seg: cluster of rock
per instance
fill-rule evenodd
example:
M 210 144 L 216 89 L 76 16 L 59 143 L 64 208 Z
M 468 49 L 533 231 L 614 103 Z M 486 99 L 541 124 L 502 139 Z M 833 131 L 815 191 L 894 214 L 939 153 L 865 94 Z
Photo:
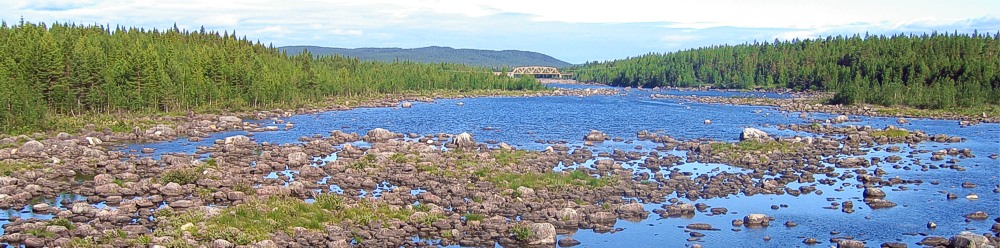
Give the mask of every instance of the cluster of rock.
M 0 159 L 42 164 L 46 170 L 24 170 L 0 179 L 0 207 L 13 208 L 30 205 L 34 211 L 70 221 L 71 228 L 42 220 L 13 218 L 0 241 L 32 247 L 66 245 L 72 237 L 95 237 L 109 231 L 122 230 L 130 238 L 153 234 L 158 227 L 157 213 L 199 211 L 211 215 L 250 200 L 271 197 L 309 199 L 331 191 L 334 184 L 346 195 L 357 195 L 390 185 L 393 189 L 381 192 L 377 201 L 403 209 L 418 201 L 431 210 L 414 212 L 407 220 L 396 220 L 365 226 L 331 225 L 324 230 L 297 229 L 292 232 L 277 232 L 257 245 L 274 243 L 306 246 L 330 243 L 343 244 L 357 236 L 365 246 L 422 246 L 410 238 L 417 234 L 443 238 L 440 245 L 531 245 L 575 244 L 571 237 L 556 241 L 556 234 L 589 228 L 597 232 L 614 232 L 617 220 L 643 220 L 653 213 L 665 218 L 692 216 L 699 213 L 715 215 L 730 214 L 725 207 L 685 203 L 671 195 L 692 200 L 740 195 L 773 194 L 823 194 L 812 186 L 788 187 L 794 183 L 816 183 L 863 189 L 864 202 L 871 208 L 895 207 L 881 187 L 897 187 L 922 181 L 886 177 L 883 165 L 903 168 L 902 157 L 862 158 L 869 151 L 884 148 L 891 153 L 902 153 L 914 143 L 962 141 L 958 138 L 911 131 L 904 137 L 872 136 L 885 128 L 821 125 L 783 125 L 776 128 L 817 133 L 823 137 L 773 137 L 757 128 L 746 128 L 739 139 L 795 149 L 785 149 L 733 152 L 735 145 L 702 139 L 684 141 L 650 131 L 636 132 L 636 139 L 655 142 L 660 146 L 649 152 L 628 151 L 594 152 L 586 147 L 573 149 L 557 143 L 544 152 L 531 152 L 521 160 L 505 166 L 498 165 L 494 153 L 515 148 L 491 149 L 473 139 L 469 133 L 425 135 L 395 133 L 384 129 L 373 129 L 362 135 L 338 131 L 300 138 L 301 144 L 269 144 L 241 135 L 218 140 L 211 146 L 199 147 L 196 154 L 167 154 L 156 160 L 106 149 L 101 137 L 61 135 L 54 138 L 18 137 L 1 140 Z M 586 174 L 621 179 L 600 187 L 506 187 L 474 173 L 490 170 L 515 174 L 547 172 L 562 164 L 580 164 L 594 159 L 593 167 L 581 168 Z M 691 174 L 671 167 L 694 161 L 729 164 L 751 170 L 745 173 Z M 194 236 L 163 236 L 153 236 L 153 244 L 178 242 L 190 245 L 223 244 L 231 240 L 200 240 Z M 912 154 L 930 153 L 956 163 L 974 156 L 968 149 L 949 149 L 940 151 L 908 151 Z M 760 214 L 751 214 L 733 221 L 734 226 L 753 228 L 769 226 L 773 218 Z M 61 204 L 31 203 L 32 198 L 53 198 L 64 191 L 79 195 L 86 200 L 65 199 Z M 615 140 L 595 129 L 583 137 L 588 143 Z M 519 239 L 511 234 L 513 228 L 528 227 L 533 236 Z M 232 124 L 227 128 L 246 128 L 239 118 L 223 117 L 217 121 Z M 703 223 L 692 223 L 685 228 L 701 231 L 718 229 Z M 368 199 L 346 197 L 345 205 L 370 204 Z M 649 212 L 641 204 L 623 198 L 664 205 Z M 835 205 L 847 213 L 855 208 L 852 200 Z M 485 219 L 468 221 L 462 216 L 466 213 L 481 213 Z M 641 159 L 640 170 L 623 167 L 626 162 Z M 989 218 L 985 212 L 976 212 L 964 217 L 975 220 Z M 207 232 L 208 228 L 193 222 L 190 233 Z M 49 237 L 39 237 L 30 233 L 41 228 L 54 234 Z M 177 135 L 159 126 L 150 135 Z M 836 242 L 849 248 L 859 245 L 850 239 Z M 351 142 L 368 141 L 372 147 L 354 147 Z M 338 159 L 331 161 L 320 160 L 336 151 Z M 94 204 L 102 201 L 113 208 L 94 208 Z M 442 217 L 429 222 L 418 221 L 433 215 Z M 684 151 L 686 157 L 673 156 L 669 151 Z M 203 161 L 200 154 L 209 154 L 211 161 Z M 784 220 L 787 227 L 798 225 L 794 221 Z M 918 169 L 932 169 L 932 165 L 924 164 Z M 424 192 L 411 194 L 417 188 Z M 850 169 L 838 174 L 837 169 Z M 816 179 L 817 173 L 827 178 Z

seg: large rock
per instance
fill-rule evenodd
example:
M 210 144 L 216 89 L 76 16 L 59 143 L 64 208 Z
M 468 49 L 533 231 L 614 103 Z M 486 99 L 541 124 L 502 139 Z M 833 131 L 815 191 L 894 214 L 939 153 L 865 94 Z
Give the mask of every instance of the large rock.
M 989 218 L 989 215 L 986 213 L 982 211 L 978 211 L 965 215 L 966 218 L 973 219 L 981 220 Z
M 768 226 L 769 224 L 770 219 L 764 214 L 749 214 L 744 217 L 743 221 L 745 226 L 751 227 L 755 227 Z
M 234 116 L 219 116 L 218 120 L 221 122 L 240 123 L 242 122 L 242 119 L 238 117 Z
M 527 244 L 532 245 L 543 245 L 550 246 L 556 243 L 556 230 L 553 224 L 547 223 L 534 223 L 529 226 L 534 235 Z
M 289 165 L 293 166 L 297 166 L 306 165 L 310 163 L 311 163 L 311 161 L 310 156 L 303 152 L 294 152 L 287 155 L 288 163 Z
M 704 223 L 691 223 L 693 224 L 689 224 L 685 227 L 688 229 L 697 230 L 715 230 L 710 224 Z
M 224 144 L 241 145 L 250 145 L 255 143 L 249 137 L 242 135 L 235 135 L 237 136 L 232 136 L 224 138 Z
M 948 244 L 949 240 L 939 236 L 930 236 L 923 238 L 918 244 L 925 246 L 935 247 L 940 246 L 944 246 Z
M 769 139 L 769 135 L 765 132 L 761 130 L 754 128 L 744 128 L 740 136 L 740 141 L 748 140 L 757 141 L 765 141 Z
M 889 208 L 897 206 L 897 204 L 891 201 L 883 199 L 875 198 L 867 198 L 866 197 L 865 202 L 870 208 L 874 209 Z
M 595 130 L 591 130 L 586 136 L 585 134 L 585 141 L 598 142 L 602 142 L 609 139 L 609 137 L 605 134 L 599 131 Z
M 94 146 L 101 145 L 103 142 L 100 138 L 94 137 L 85 137 L 89 145 Z
M 463 132 L 453 138 L 452 143 L 459 147 L 469 148 L 471 147 L 475 147 L 477 143 L 473 140 L 472 135 L 466 132 Z
M 837 247 L 840 248 L 865 248 L 865 244 L 861 241 L 853 240 L 839 240 L 837 243 Z
M 33 140 L 26 142 L 22 145 L 20 147 L 17 152 L 17 153 L 22 154 L 35 154 L 40 153 L 44 151 L 45 147 L 41 142 Z
M 162 194 L 166 196 L 179 196 L 184 194 L 184 190 L 182 186 L 176 183 L 172 182 L 170 182 L 159 189 L 161 193 Z
M 156 137 L 161 136 L 167 136 L 169 137 L 176 136 L 176 131 L 172 128 L 168 126 L 164 125 L 157 125 L 157 126 L 150 129 L 146 131 L 146 134 L 149 135 Z
M 363 138 L 364 141 L 369 142 L 381 142 L 386 141 L 395 137 L 395 134 L 385 129 L 380 128 L 376 128 L 367 132 L 367 133 Z
M 979 248 L 992 247 L 987 245 L 989 244 L 989 239 L 982 235 L 978 235 L 967 231 L 963 231 L 957 235 L 950 238 L 948 243 L 948 247 L 953 248 Z
M 575 209 L 569 208 L 563 208 L 556 213 L 556 215 L 560 220 L 567 221 L 575 221 L 579 219 L 579 215 L 577 211 Z
M 864 198 L 883 198 L 887 195 L 884 191 L 879 188 L 870 187 L 866 187 L 863 193 Z

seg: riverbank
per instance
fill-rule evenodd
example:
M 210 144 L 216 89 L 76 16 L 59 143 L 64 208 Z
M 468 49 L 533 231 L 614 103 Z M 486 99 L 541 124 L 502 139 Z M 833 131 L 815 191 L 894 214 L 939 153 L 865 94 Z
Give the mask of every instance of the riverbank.
M 843 115 L 858 115 L 876 117 L 920 118 L 937 119 L 947 119 L 961 121 L 962 125 L 973 125 L 977 123 L 1000 123 L 1000 106 L 986 106 L 979 108 L 956 108 L 948 110 L 937 110 L 919 109 L 901 106 L 895 107 L 889 107 L 866 104 L 856 105 L 825 104 L 833 93 L 812 92 L 808 93 L 783 91 L 772 93 L 792 94 L 790 98 L 735 97 L 711 97 L 683 96 L 663 94 L 653 94 L 650 98 L 662 98 L 682 99 L 695 102 L 737 105 L 752 105 L 777 107 L 782 111 L 810 113 L 808 112 L 819 112 Z

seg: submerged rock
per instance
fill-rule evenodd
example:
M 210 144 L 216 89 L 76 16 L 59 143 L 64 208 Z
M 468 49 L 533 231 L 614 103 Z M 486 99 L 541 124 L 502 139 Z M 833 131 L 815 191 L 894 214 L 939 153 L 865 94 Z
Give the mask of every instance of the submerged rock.
M 585 141 L 598 142 L 602 142 L 609 139 L 609 137 L 605 134 L 599 131 L 595 130 L 591 130 L 586 136 L 585 134 Z
M 764 214 L 749 214 L 744 217 L 743 221 L 745 226 L 750 227 L 761 227 L 768 226 L 769 224 L 770 219 Z

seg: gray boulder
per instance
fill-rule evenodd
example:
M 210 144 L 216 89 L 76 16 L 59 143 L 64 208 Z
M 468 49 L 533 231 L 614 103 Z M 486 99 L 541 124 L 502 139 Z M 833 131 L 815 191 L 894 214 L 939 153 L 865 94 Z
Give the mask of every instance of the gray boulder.
M 948 243 L 948 247 L 955 248 L 982 248 L 989 247 L 989 241 L 986 237 L 982 235 L 978 235 L 967 231 L 963 231 L 957 235 L 950 238 Z
M 598 142 L 602 142 L 609 139 L 609 137 L 605 134 L 599 131 L 595 130 L 591 130 L 586 136 L 585 134 L 585 141 Z
M 35 154 L 40 153 L 44 151 L 45 147 L 41 142 L 33 140 L 26 142 L 22 145 L 20 147 L 17 152 L 17 153 L 22 154 Z
M 476 142 L 473 140 L 472 135 L 466 132 L 464 132 L 454 137 L 452 141 L 456 146 L 461 147 L 467 148 L 476 146 Z
M 238 117 L 234 116 L 219 116 L 218 120 L 221 122 L 239 123 L 242 122 L 242 119 Z
M 380 128 L 376 128 L 367 132 L 367 133 L 363 138 L 364 141 L 369 142 L 381 142 L 386 141 L 395 137 L 395 134 L 385 129 Z
M 769 139 L 769 135 L 765 132 L 761 130 L 754 128 L 744 128 L 740 136 L 740 141 L 748 140 L 759 141 L 765 141 Z
M 312 162 L 310 158 L 306 153 L 302 152 L 294 152 L 287 155 L 288 163 L 289 165 L 293 166 L 297 166 L 306 165 Z
M 553 224 L 547 223 L 534 223 L 529 226 L 534 235 L 527 244 L 532 245 L 543 245 L 550 246 L 556 243 L 556 230 Z
M 744 217 L 743 221 L 745 226 L 751 227 L 764 226 L 768 226 L 769 224 L 770 219 L 764 214 L 749 214 Z

